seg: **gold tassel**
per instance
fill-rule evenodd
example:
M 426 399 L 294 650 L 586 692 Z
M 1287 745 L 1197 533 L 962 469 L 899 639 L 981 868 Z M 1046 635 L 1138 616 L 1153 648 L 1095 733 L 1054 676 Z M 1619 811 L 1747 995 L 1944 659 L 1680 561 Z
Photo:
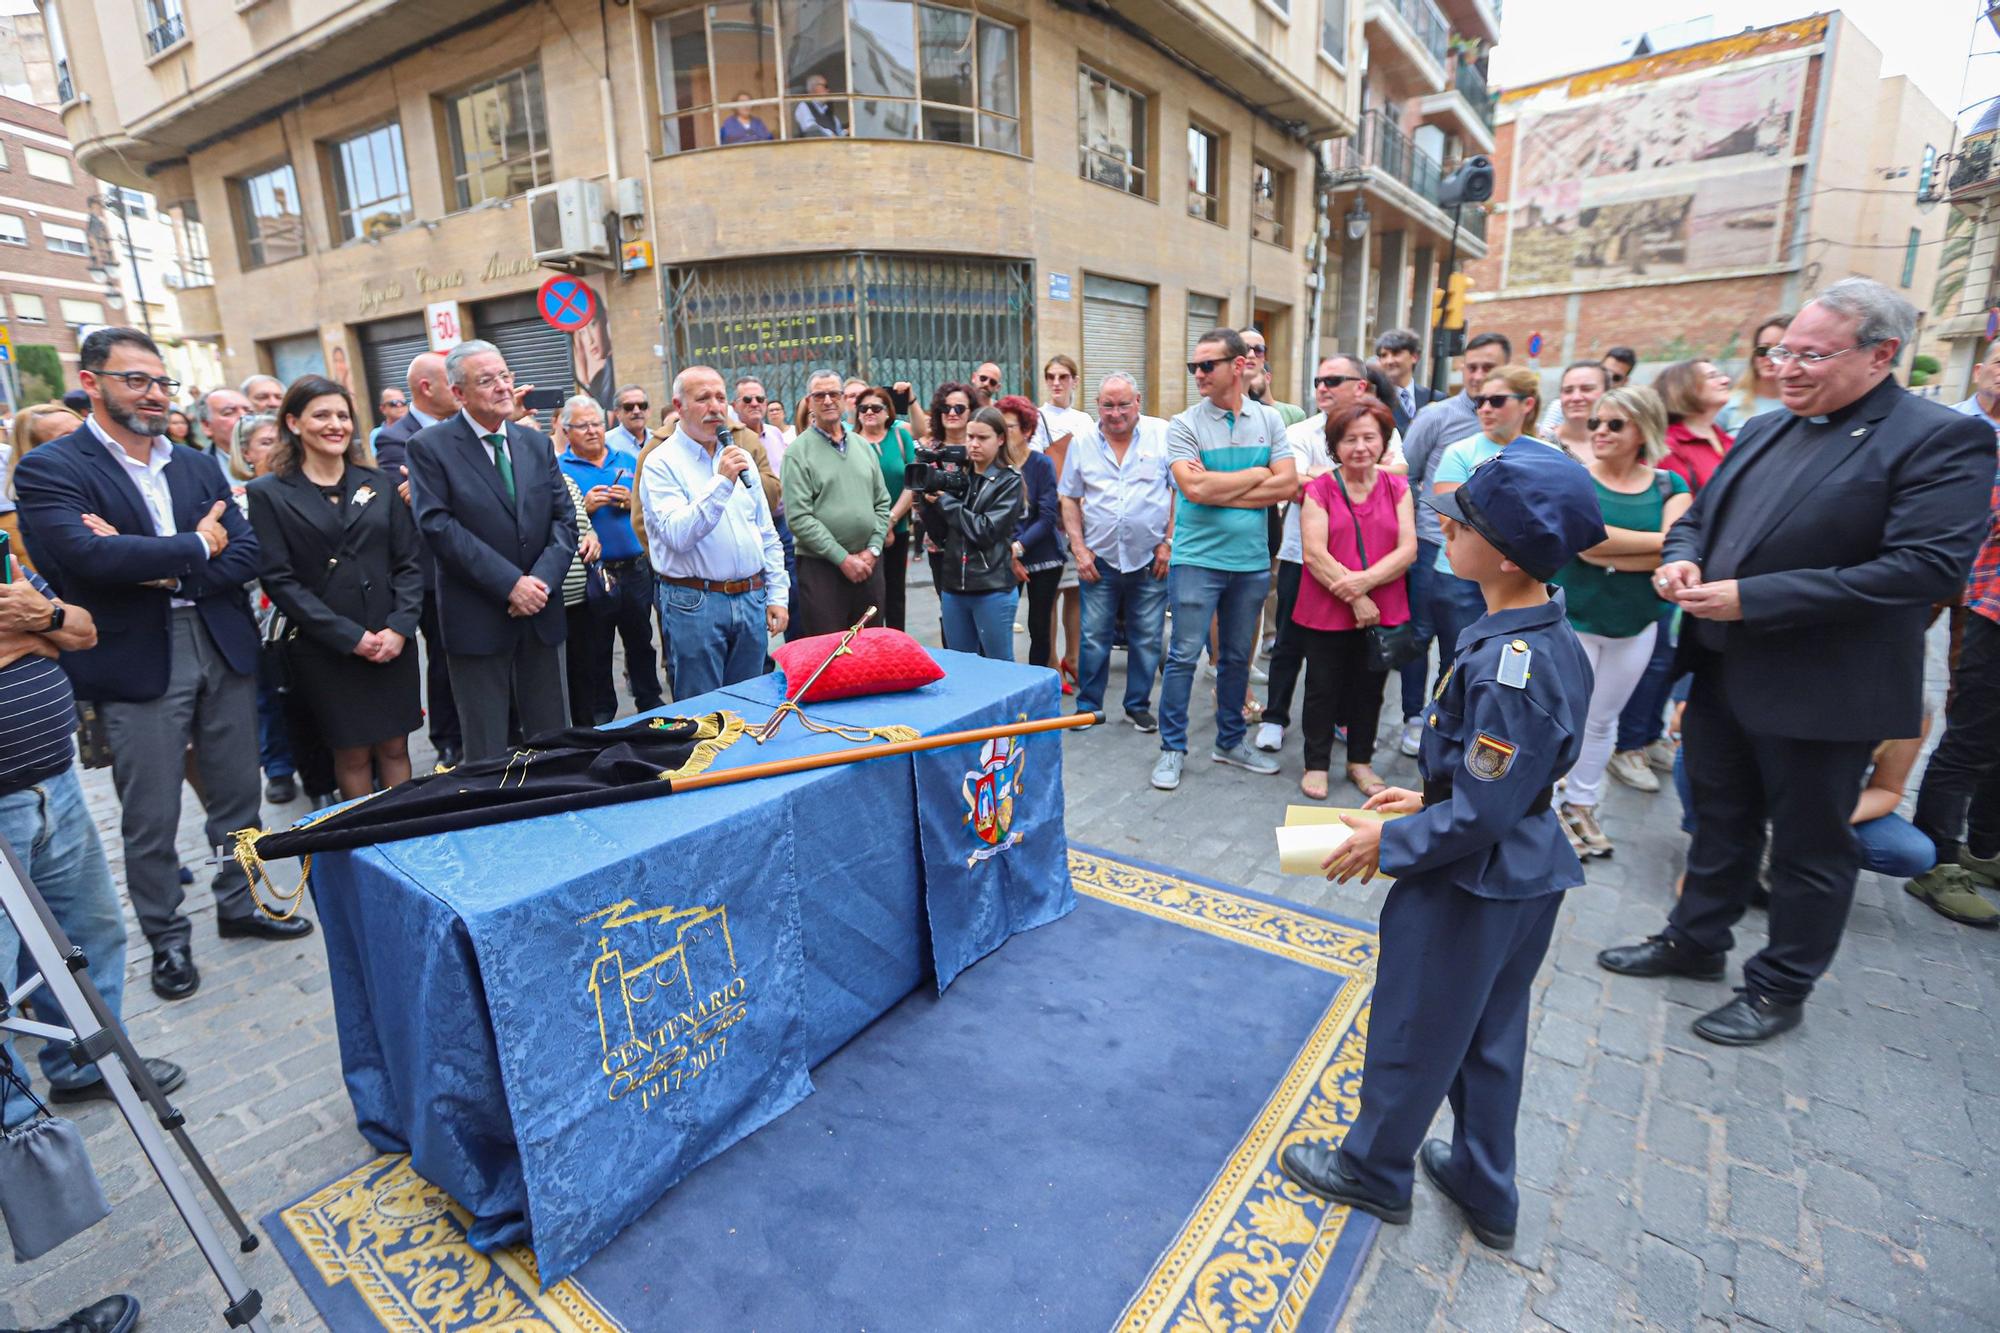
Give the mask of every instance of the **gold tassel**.
M 312 860 L 311 854 L 301 858 L 301 877 L 295 889 L 288 893 L 280 889 L 270 878 L 266 865 L 256 849 L 256 842 L 268 832 L 260 829 L 244 829 L 233 832 L 233 855 L 247 875 L 254 905 L 266 916 L 279 921 L 289 920 L 296 915 L 302 903 L 308 886 Z M 277 905 L 273 906 L 257 891 L 261 886 Z

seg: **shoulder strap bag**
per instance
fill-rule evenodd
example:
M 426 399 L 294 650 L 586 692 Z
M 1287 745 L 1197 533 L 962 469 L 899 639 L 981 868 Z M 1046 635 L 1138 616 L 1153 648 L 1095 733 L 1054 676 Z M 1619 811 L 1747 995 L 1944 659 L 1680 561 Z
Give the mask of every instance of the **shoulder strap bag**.
M 1384 673 L 1394 671 L 1415 658 L 1424 646 L 1417 638 L 1413 621 L 1406 621 L 1396 626 L 1375 625 L 1365 628 L 1368 667 L 1371 671 Z M 1346 492 L 1343 480 L 1337 470 L 1330 474 L 1334 488 L 1350 512 L 1362 568 L 1368 568 L 1370 563 L 1356 510 Z M 1386 484 L 1378 478 L 1378 485 Z

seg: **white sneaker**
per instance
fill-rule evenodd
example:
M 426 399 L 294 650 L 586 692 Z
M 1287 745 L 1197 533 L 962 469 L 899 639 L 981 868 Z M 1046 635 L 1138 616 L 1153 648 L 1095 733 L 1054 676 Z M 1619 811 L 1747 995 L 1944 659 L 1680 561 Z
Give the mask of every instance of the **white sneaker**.
M 1424 718 L 1418 717 L 1405 720 L 1399 742 L 1399 751 L 1406 756 L 1415 757 L 1420 753 L 1422 735 L 1425 724 Z
M 1608 770 L 1613 778 L 1637 791 L 1648 793 L 1656 793 L 1661 789 L 1658 777 L 1649 765 L 1644 750 L 1629 750 L 1615 753 L 1608 764 Z
M 1267 672 L 1253 663 L 1249 668 L 1249 681 L 1254 684 L 1268 684 L 1269 680 Z
M 1276 753 L 1282 750 L 1284 737 L 1284 726 L 1269 722 L 1263 722 L 1258 728 L 1253 741 L 1254 747 L 1261 751 Z
M 1151 775 L 1151 785 L 1156 789 L 1168 791 L 1178 789 L 1186 756 L 1183 752 L 1162 750 Z
M 1647 764 L 1657 771 L 1670 774 L 1674 768 L 1677 747 L 1672 741 L 1662 738 L 1649 743 L 1645 748 L 1644 752 Z

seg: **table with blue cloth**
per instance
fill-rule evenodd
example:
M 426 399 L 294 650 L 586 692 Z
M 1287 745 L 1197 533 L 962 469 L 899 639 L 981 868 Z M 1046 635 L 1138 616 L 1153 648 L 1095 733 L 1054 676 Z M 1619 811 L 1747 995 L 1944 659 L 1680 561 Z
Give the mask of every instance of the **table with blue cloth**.
M 1061 917 L 1075 906 L 1066 868 L 1060 731 L 885 758 L 315 856 L 309 877 L 325 938 L 344 1074 L 362 1134 L 381 1151 L 409 1151 L 414 1169 L 468 1209 L 476 1248 L 531 1242 L 544 1283 L 567 1275 L 689 1172 L 811 1094 L 809 1071 L 933 974 L 939 987 L 1013 934 Z M 810 719 L 852 727 L 906 726 L 928 735 L 1057 716 L 1061 695 L 1053 672 L 940 650 L 945 679 L 916 690 L 808 706 Z M 858 746 L 790 719 L 767 745 L 745 736 L 705 759 L 712 771 Z M 662 711 L 686 717 L 723 710 L 762 722 L 784 697 L 775 674 L 677 703 Z

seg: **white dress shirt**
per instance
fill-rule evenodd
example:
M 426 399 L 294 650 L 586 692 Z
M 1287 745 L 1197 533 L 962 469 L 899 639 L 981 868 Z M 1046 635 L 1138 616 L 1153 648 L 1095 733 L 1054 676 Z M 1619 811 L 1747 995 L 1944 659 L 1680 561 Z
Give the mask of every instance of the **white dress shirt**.
M 154 436 L 148 459 L 143 463 L 133 460 L 126 450 L 106 433 L 93 414 L 86 417 L 86 423 L 99 441 L 122 466 L 138 490 L 152 519 L 157 536 L 170 537 L 179 535 L 173 511 L 170 488 L 164 476 L 164 469 L 174 456 L 172 442 L 163 436 Z M 192 607 L 194 602 L 175 596 L 171 601 L 173 607 Z M 201 547 L 204 559 L 210 557 L 207 542 L 203 541 Z
M 489 431 L 470 416 L 469 410 L 462 409 L 459 416 L 468 426 L 480 442 L 486 454 L 489 464 L 497 465 L 495 448 L 488 436 L 492 434 L 501 434 L 508 439 L 510 447 L 510 465 L 512 461 L 512 437 L 506 433 L 507 424 L 504 420 L 497 429 Z
M 717 449 L 699 444 L 679 429 L 651 452 L 642 468 L 641 491 L 650 561 L 662 577 L 728 582 L 749 579 L 762 569 L 769 606 L 788 607 L 789 588 L 782 549 L 764 493 L 753 469 L 746 471 L 749 487 L 716 471 Z
M 1059 495 L 1080 501 L 1085 546 L 1120 573 L 1132 573 L 1152 563 L 1156 547 L 1165 539 L 1172 513 L 1174 492 L 1168 464 L 1165 419 L 1141 415 L 1121 463 L 1096 425 L 1073 437 L 1058 486 Z

